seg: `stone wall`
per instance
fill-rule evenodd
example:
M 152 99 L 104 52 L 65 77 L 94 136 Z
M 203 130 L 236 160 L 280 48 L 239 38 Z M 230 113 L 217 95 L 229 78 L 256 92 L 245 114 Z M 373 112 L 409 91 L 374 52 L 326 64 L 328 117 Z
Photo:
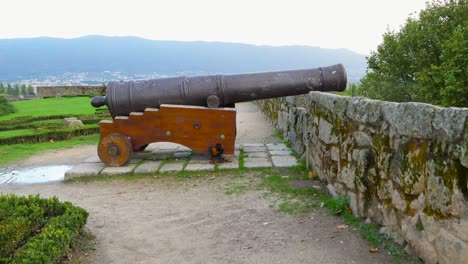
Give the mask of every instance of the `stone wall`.
M 86 95 L 98 95 L 104 87 L 100 85 L 98 86 L 38 86 L 36 95 L 39 97 L 50 97 L 63 96 Z
M 259 105 L 278 127 L 294 147 L 328 185 L 329 192 L 333 195 L 346 196 L 350 197 L 350 206 L 354 215 L 370 219 L 383 226 L 381 232 L 386 232 L 396 240 L 421 257 L 426 263 L 462 263 L 468 261 L 468 187 L 467 183 L 468 171 L 468 108 L 445 108 L 419 103 L 395 103 L 378 101 L 355 97 L 345 97 L 319 92 L 312 92 L 303 96 L 281 98 L 259 101 Z

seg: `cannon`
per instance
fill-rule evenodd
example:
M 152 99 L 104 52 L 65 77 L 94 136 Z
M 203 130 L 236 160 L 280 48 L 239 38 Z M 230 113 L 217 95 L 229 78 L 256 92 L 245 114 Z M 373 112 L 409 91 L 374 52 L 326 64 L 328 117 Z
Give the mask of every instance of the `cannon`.
M 107 105 L 113 120 L 104 120 L 100 122 L 100 141 L 98 145 L 98 155 L 105 164 L 113 166 L 120 166 L 124 164 L 130 159 L 132 152 L 143 151 L 148 144 L 155 142 L 172 142 L 184 145 L 199 153 L 208 152 L 213 156 L 219 156 L 223 154 L 232 155 L 234 151 L 234 145 L 236 134 L 236 111 L 234 107 L 235 103 L 272 98 L 304 94 L 310 91 L 343 91 L 346 87 L 347 81 L 346 72 L 342 64 L 310 69 L 228 75 L 215 75 L 188 77 L 180 77 L 135 81 L 110 81 L 106 87 L 106 96 L 92 97 L 91 104 L 95 107 Z

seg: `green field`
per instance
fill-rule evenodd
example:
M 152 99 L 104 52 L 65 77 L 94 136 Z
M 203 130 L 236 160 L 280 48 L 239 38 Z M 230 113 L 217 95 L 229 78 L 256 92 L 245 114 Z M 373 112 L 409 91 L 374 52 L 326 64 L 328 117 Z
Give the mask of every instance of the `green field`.
M 24 116 L 31 116 L 35 117 L 40 116 L 67 115 L 90 115 L 95 113 L 95 109 L 90 104 L 90 97 L 73 97 L 67 98 L 63 97 L 59 99 L 53 98 L 30 100 L 21 101 L 17 101 L 12 103 L 18 111 L 15 113 L 0 117 L 0 121 L 13 119 L 14 118 Z

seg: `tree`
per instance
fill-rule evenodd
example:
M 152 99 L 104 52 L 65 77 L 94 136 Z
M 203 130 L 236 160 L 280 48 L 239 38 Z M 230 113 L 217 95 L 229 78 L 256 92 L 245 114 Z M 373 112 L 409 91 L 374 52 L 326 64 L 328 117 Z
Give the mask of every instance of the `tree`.
M 408 18 L 405 25 L 397 32 L 389 31 L 383 35 L 383 41 L 368 59 L 368 72 L 361 82 L 358 93 L 377 99 L 399 101 L 418 101 L 447 106 L 453 106 L 468 107 L 468 5 L 466 0 L 445 0 L 428 3 L 425 9 L 421 11 L 417 19 Z
M 13 90 L 13 94 L 14 96 L 18 96 L 20 92 L 20 89 L 18 83 L 16 83 Z
M 21 88 L 20 94 L 25 95 L 27 95 L 27 88 L 25 84 L 23 84 L 22 83 Z
M 12 92 L 12 87 L 10 83 L 7 83 L 7 87 L 6 92 L 8 95 L 11 95 L 13 91 Z
M 0 94 L 4 94 L 5 92 L 5 88 L 3 83 L 1 81 L 0 84 Z
M 34 89 L 32 85 L 30 83 L 27 88 L 28 95 L 32 95 L 34 93 Z

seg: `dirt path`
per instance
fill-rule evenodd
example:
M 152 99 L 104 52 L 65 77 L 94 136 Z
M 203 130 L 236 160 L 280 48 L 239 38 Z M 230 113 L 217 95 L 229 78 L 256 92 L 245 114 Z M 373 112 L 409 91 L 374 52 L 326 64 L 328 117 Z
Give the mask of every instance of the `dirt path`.
M 81 182 L 34 185 L 0 185 L 0 192 L 22 194 L 39 194 L 44 197 L 58 196 L 60 200 L 69 201 L 86 209 L 90 214 L 87 226 L 96 237 L 96 253 L 93 257 L 93 263 L 388 263 L 392 260 L 385 252 L 369 253 L 367 243 L 350 230 L 340 230 L 336 228 L 342 221 L 317 211 L 301 215 L 291 215 L 279 212 L 271 207 L 274 197 L 265 198 L 263 190 L 257 190 L 254 186 L 257 179 L 251 175 L 243 178 L 235 177 L 230 173 L 223 173 L 218 177 L 214 177 L 210 171 L 205 175 L 189 178 L 182 178 L 174 176 L 157 178 L 152 177 L 128 180 L 120 179 Z M 246 105 L 253 117 L 257 119 L 253 125 L 240 123 L 238 137 L 248 138 L 249 142 L 277 142 L 271 135 L 273 130 L 254 106 Z M 225 187 L 240 183 L 247 182 L 253 187 L 244 193 L 231 195 L 224 194 Z M 49 153 L 29 159 L 24 163 L 34 164 L 47 162 L 54 154 L 63 159 L 70 150 L 59 153 Z M 253 129 L 247 132 L 243 129 Z M 69 160 L 73 161 L 74 154 Z

